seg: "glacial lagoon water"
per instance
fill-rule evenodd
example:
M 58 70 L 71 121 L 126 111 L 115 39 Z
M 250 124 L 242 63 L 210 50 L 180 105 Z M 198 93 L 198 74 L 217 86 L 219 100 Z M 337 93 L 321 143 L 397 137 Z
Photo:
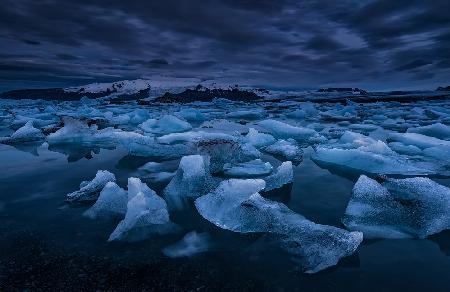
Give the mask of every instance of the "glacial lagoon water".
M 445 231 L 425 239 L 391 239 L 365 240 L 352 256 L 342 259 L 338 265 L 312 275 L 302 273 L 291 256 L 271 243 L 264 235 L 247 235 L 221 230 L 200 217 L 194 208 L 170 215 L 171 219 L 185 229 L 208 233 L 210 244 L 209 251 L 185 258 L 172 259 L 165 256 L 161 249 L 179 240 L 185 233 L 175 234 L 133 243 L 107 242 L 108 236 L 118 222 L 107 220 L 92 220 L 82 216 L 88 205 L 70 206 L 64 202 L 66 194 L 78 189 L 79 182 L 92 179 L 98 169 L 108 170 L 116 175 L 117 183 L 122 187 L 126 187 L 128 177 L 133 175 L 139 167 L 153 159 L 129 156 L 125 149 L 99 149 L 94 153 L 87 147 L 74 149 L 68 146 L 53 150 L 32 143 L 18 147 L 0 144 L 0 216 L 1 220 L 0 261 L 2 265 L 0 280 L 17 281 L 38 281 L 44 272 L 36 272 L 40 265 L 47 267 L 49 272 L 54 270 L 52 263 L 77 282 L 89 282 L 92 289 L 106 287 L 115 280 L 110 268 L 95 270 L 95 275 L 86 275 L 78 262 L 62 264 L 53 259 L 71 255 L 69 259 L 99 257 L 102 262 L 91 260 L 90 264 L 110 267 L 116 265 L 131 275 L 120 277 L 121 281 L 134 281 L 151 282 L 158 282 L 178 288 L 187 283 L 188 287 L 206 289 L 206 285 L 217 285 L 217 288 L 244 289 L 322 291 L 382 291 L 391 290 L 414 291 L 445 291 L 450 285 L 450 231 Z M 310 158 L 312 149 L 306 149 L 302 163 L 294 168 L 294 182 L 270 194 L 270 199 L 282 202 L 294 211 L 317 223 L 342 227 L 341 220 L 350 197 L 352 188 L 357 178 L 337 174 L 316 165 Z M 24 269 L 30 266 L 33 270 L 15 271 L 17 278 L 5 278 L 13 266 Z M 164 187 L 142 179 L 152 188 L 158 192 Z M 434 179 L 441 184 L 450 186 L 450 179 Z M 42 255 L 34 255 L 32 251 L 37 246 L 44 251 Z M 173 159 L 167 165 L 176 169 L 178 161 Z M 150 272 L 160 266 L 164 266 L 164 273 Z M 28 257 L 32 257 L 35 262 L 27 265 Z M 139 269 L 138 275 L 132 273 L 133 269 Z M 275 161 L 274 157 L 265 157 L 270 161 Z M 206 269 L 206 274 L 197 272 Z
M 395 229 L 408 233 L 411 226 L 426 229 L 431 222 L 438 222 L 443 230 L 421 239 L 387 239 L 383 236 L 373 240 L 357 232 L 350 233 L 342 222 L 356 182 L 362 174 L 381 181 L 410 177 L 425 176 L 444 186 L 444 191 L 430 194 L 445 197 L 450 186 L 450 104 L 444 100 L 431 101 L 367 103 L 313 103 L 294 98 L 251 104 L 217 99 L 209 103 L 139 105 L 134 102 L 117 104 L 104 100 L 84 100 L 71 102 L 1 100 L 0 122 L 0 290 L 11 287 L 86 290 L 155 290 L 362 291 L 421 291 L 425 290 L 446 291 L 450 284 L 450 239 L 448 206 L 443 205 L 433 210 L 433 202 L 405 196 L 395 202 L 412 214 L 406 222 L 394 221 L 396 209 L 375 200 L 371 203 L 382 211 L 369 214 L 382 221 L 368 222 L 383 231 Z M 95 202 L 66 202 L 67 196 L 93 179 L 100 170 L 113 173 L 118 187 L 129 189 L 129 177 L 137 177 L 167 201 L 166 185 L 173 180 L 172 195 L 192 196 L 182 208 L 167 210 L 175 231 L 132 242 L 123 238 L 107 241 L 122 218 L 88 218 L 83 214 Z M 218 183 L 229 178 L 222 170 L 234 168 L 240 181 L 259 172 L 266 183 L 270 181 L 275 189 L 248 198 L 235 206 L 221 205 L 221 199 L 209 201 L 218 207 L 217 214 L 201 213 L 194 201 L 202 190 L 219 190 Z M 149 218 L 145 197 L 142 193 L 124 201 L 140 198 L 131 206 L 122 206 L 128 213 Z M 223 198 L 237 198 L 247 190 L 237 188 Z M 250 182 L 251 187 L 264 184 L 262 180 Z M 227 208 L 233 211 L 222 216 L 221 210 Z M 388 226 L 379 225 L 384 219 Z

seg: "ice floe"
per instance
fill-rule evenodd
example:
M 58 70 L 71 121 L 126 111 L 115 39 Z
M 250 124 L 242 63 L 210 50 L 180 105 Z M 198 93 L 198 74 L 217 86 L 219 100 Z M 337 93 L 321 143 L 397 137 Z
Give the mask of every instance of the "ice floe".
M 191 198 L 192 199 L 203 195 L 209 192 L 215 185 L 215 181 L 210 174 L 209 160 L 209 156 L 193 155 L 182 157 L 178 169 L 170 182 L 164 190 L 164 197 L 171 208 L 177 209 L 181 209 L 184 205 L 187 199 Z
M 142 240 L 159 234 L 163 234 L 174 231 L 176 227 L 170 220 L 166 202 L 144 183 L 143 183 L 137 178 L 129 178 L 128 185 L 128 197 L 127 210 L 124 219 L 118 224 L 116 228 L 111 234 L 108 240 L 111 241 L 119 240 L 132 241 Z
M 235 164 L 226 163 L 223 168 L 223 171 L 225 175 L 233 177 L 250 177 L 266 175 L 271 173 L 273 168 L 269 162 L 264 162 L 260 159 L 256 159 L 247 162 L 243 162 Z
M 303 269 L 308 273 L 314 273 L 336 264 L 340 258 L 350 255 L 355 252 L 362 240 L 362 232 L 351 232 L 335 227 L 317 224 L 292 211 L 283 204 L 263 198 L 258 192 L 264 189 L 265 181 L 258 179 L 243 180 L 231 179 L 221 183 L 215 191 L 197 199 L 195 203 L 198 211 L 203 217 L 218 227 L 228 230 L 241 233 L 268 233 L 279 237 L 280 245 L 290 252 L 300 257 Z
M 41 140 L 45 138 L 45 136 L 40 129 L 35 128 L 33 125 L 33 121 L 28 121 L 25 125 L 15 131 L 10 137 L 6 137 L 0 138 L 0 142 L 6 143 L 10 143 L 27 142 Z
M 250 128 L 246 136 L 245 137 L 245 141 L 257 148 L 259 148 L 273 144 L 276 140 L 272 135 L 258 132 L 255 128 Z
M 264 148 L 264 151 L 271 154 L 281 156 L 297 164 L 301 162 L 302 161 L 303 151 L 297 144 L 294 140 L 290 139 L 286 140 L 281 139 L 271 145 L 268 146 Z
M 424 238 L 428 236 L 450 228 L 450 189 L 433 181 L 428 178 L 420 177 L 401 179 L 388 179 L 382 183 L 362 175 L 355 184 L 351 198 L 342 221 L 349 230 L 357 230 L 364 233 L 364 237 L 371 238 L 407 238 L 411 237 Z
M 293 126 L 283 122 L 269 119 L 270 120 L 264 120 L 258 123 L 259 125 L 269 131 L 273 135 L 278 138 L 286 139 L 291 138 L 303 142 L 307 142 L 311 138 L 318 135 L 318 134 L 315 130 L 307 128 Z
M 66 199 L 69 202 L 78 202 L 95 201 L 98 197 L 101 192 L 108 182 L 116 182 L 115 175 L 108 171 L 104 170 L 99 170 L 96 174 L 95 178 L 93 180 L 89 181 L 82 182 L 80 185 L 80 190 L 67 194 Z
M 115 182 L 109 181 L 104 187 L 101 192 L 97 200 L 93 206 L 86 211 L 85 211 L 83 215 L 92 219 L 101 218 L 117 218 L 121 219 L 125 216 L 127 208 L 128 196 L 127 191 L 119 187 Z
M 165 115 L 158 119 L 150 119 L 146 121 L 139 125 L 142 130 L 149 133 L 160 134 L 167 134 L 172 133 L 183 132 L 191 130 L 192 126 L 187 122 L 180 119 L 172 115 Z
M 266 183 L 266 185 L 264 191 L 269 191 L 282 187 L 282 186 L 293 182 L 294 176 L 293 166 L 291 161 L 285 161 L 287 162 L 283 162 L 274 172 L 274 173 L 269 176 L 263 178 Z

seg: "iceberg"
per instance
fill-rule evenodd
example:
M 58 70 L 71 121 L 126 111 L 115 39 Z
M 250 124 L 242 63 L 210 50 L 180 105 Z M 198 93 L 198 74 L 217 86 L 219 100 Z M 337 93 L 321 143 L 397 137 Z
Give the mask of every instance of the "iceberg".
M 127 209 L 128 195 L 126 191 L 118 186 L 115 182 L 109 181 L 105 186 L 101 192 L 97 200 L 93 206 L 86 211 L 82 214 L 87 217 L 92 219 L 101 218 L 118 218 L 122 219 L 125 215 Z
M 191 130 L 192 126 L 187 122 L 180 119 L 172 115 L 165 115 L 158 119 L 149 119 L 138 126 L 145 132 L 157 134 L 167 134 L 172 133 L 183 132 Z
M 185 257 L 190 257 L 203 252 L 207 251 L 209 247 L 209 235 L 206 233 L 197 233 L 196 230 L 188 233 L 178 242 L 163 249 L 163 253 L 167 256 L 172 258 Z
M 293 166 L 291 161 L 286 161 L 281 164 L 272 175 L 263 178 L 266 183 L 266 185 L 264 191 L 268 192 L 269 191 L 282 187 L 282 186 L 293 182 L 294 176 L 293 170 Z
M 224 166 L 223 171 L 225 175 L 233 177 L 252 177 L 257 176 L 266 175 L 271 173 L 273 168 L 269 162 L 264 162 L 260 159 L 256 159 L 251 161 L 234 164 L 226 163 Z
M 133 241 L 143 240 L 156 234 L 162 234 L 174 231 L 175 225 L 170 220 L 166 202 L 144 183 L 143 183 L 137 178 L 129 178 L 128 183 L 128 197 L 127 210 L 124 219 L 118 224 L 116 228 L 111 234 L 108 241 L 122 240 Z
M 271 145 L 268 146 L 264 148 L 264 151 L 270 154 L 271 154 L 283 157 L 297 164 L 301 162 L 303 158 L 303 150 L 299 147 L 295 141 L 291 139 L 287 140 L 285 140 L 281 139 Z
M 45 137 L 41 130 L 34 127 L 33 125 L 33 121 L 28 121 L 26 124 L 17 130 L 9 137 L 0 138 L 0 142 L 6 143 L 10 143 L 27 142 L 36 141 L 44 139 Z
M 108 171 L 104 170 L 99 170 L 96 174 L 95 178 L 93 180 L 86 182 L 82 182 L 80 185 L 80 190 L 67 194 L 66 201 L 71 202 L 79 202 L 94 201 L 98 198 L 100 193 L 105 186 L 109 182 L 116 182 L 115 175 Z
M 428 236 L 450 228 L 450 189 L 424 177 L 418 177 L 402 179 L 388 179 L 381 183 L 362 175 L 355 184 L 350 201 L 348 205 L 342 223 L 350 230 L 356 230 L 364 233 L 364 237 L 371 238 L 424 238 Z
M 182 118 L 187 121 L 192 122 L 198 122 L 203 121 L 206 119 L 202 112 L 193 108 L 185 108 L 175 113 L 175 115 Z
M 245 137 L 245 141 L 250 144 L 257 148 L 260 148 L 275 143 L 276 140 L 272 135 L 258 132 L 255 128 L 250 128 L 247 135 Z
M 221 172 L 223 168 L 226 163 L 237 163 L 244 162 L 259 158 L 261 154 L 257 149 L 248 143 L 242 144 L 238 142 L 233 139 L 201 139 L 197 144 L 197 150 L 200 154 L 210 156 L 210 167 L 211 173 Z
M 204 139 L 218 139 L 235 140 L 235 138 L 228 134 L 216 132 L 194 131 L 188 131 L 190 132 L 178 133 L 173 133 L 162 136 L 157 138 L 157 142 L 164 144 L 170 144 L 186 142 L 197 142 Z
M 388 141 L 400 142 L 406 145 L 412 145 L 417 147 L 421 149 L 437 146 L 450 146 L 450 141 L 443 140 L 436 138 L 417 133 L 391 133 L 388 137 Z
M 434 173 L 433 170 L 424 169 L 414 165 L 406 159 L 398 154 L 386 155 L 370 151 L 370 148 L 361 147 L 357 149 L 350 149 L 332 148 L 320 146 L 316 148 L 315 154 L 312 157 L 313 161 L 326 166 L 332 166 L 362 173 L 377 174 L 421 175 Z
M 264 120 L 258 123 L 259 125 L 267 130 L 276 137 L 284 139 L 291 138 L 300 141 L 305 142 L 311 138 L 319 135 L 315 130 L 307 128 L 294 126 L 275 120 L 268 119 L 270 120 Z
M 214 180 L 210 174 L 209 169 L 209 157 L 198 155 L 182 156 L 178 169 L 170 182 L 164 190 L 164 198 L 172 209 L 182 209 L 186 200 L 190 198 L 196 198 L 205 194 L 215 187 Z
M 322 165 L 336 167 L 354 172 L 372 174 L 385 174 L 414 175 L 434 174 L 435 170 L 420 167 L 401 155 L 395 152 L 382 141 L 373 139 L 361 134 L 346 131 L 339 140 L 339 142 L 330 146 L 318 146 L 312 156 L 313 161 Z
M 428 136 L 434 137 L 439 139 L 448 140 L 450 139 L 450 126 L 445 125 L 441 123 L 436 123 L 431 125 L 413 128 L 410 128 L 406 131 L 409 133 L 416 133 Z
M 238 110 L 240 111 L 235 111 L 231 112 L 226 115 L 228 118 L 243 119 L 259 119 L 263 118 L 266 114 L 264 110 Z
M 204 218 L 220 228 L 241 233 L 268 233 L 279 237 L 281 246 L 290 252 L 300 257 L 303 268 L 306 273 L 314 273 L 336 264 L 340 258 L 350 255 L 354 252 L 362 241 L 362 232 L 349 232 L 340 228 L 313 223 L 302 216 L 294 212 L 281 203 L 272 201 L 264 198 L 258 192 L 264 189 L 266 183 L 260 179 L 249 179 L 245 180 L 231 179 L 221 183 L 215 191 L 199 198 L 195 202 L 196 208 Z

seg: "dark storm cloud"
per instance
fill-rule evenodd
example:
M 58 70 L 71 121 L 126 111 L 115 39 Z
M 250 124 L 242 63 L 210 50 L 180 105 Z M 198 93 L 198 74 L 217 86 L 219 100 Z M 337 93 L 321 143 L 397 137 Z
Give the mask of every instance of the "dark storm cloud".
M 0 9 L 0 82 L 17 80 L 32 81 L 47 80 L 58 85 L 159 75 L 166 75 L 218 79 L 239 83 L 300 86 L 341 85 L 365 84 L 370 87 L 383 86 L 425 85 L 445 80 L 450 74 L 450 2 L 446 0 L 423 1 L 407 0 L 338 1 L 250 0 L 176 0 L 154 1 L 88 0 L 71 1 L 67 0 L 4 0 Z

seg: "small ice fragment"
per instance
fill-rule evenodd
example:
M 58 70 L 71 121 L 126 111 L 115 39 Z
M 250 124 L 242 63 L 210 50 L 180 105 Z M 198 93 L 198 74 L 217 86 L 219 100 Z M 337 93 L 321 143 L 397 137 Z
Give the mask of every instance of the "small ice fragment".
M 251 161 L 234 164 L 226 163 L 224 166 L 223 171 L 225 175 L 235 177 L 250 177 L 257 176 L 266 175 L 271 173 L 273 168 L 269 162 L 264 162 L 260 159 L 256 159 Z
M 133 241 L 142 240 L 157 234 L 161 234 L 173 231 L 174 225 L 170 221 L 166 202 L 160 197 L 144 183 L 143 183 L 137 178 L 129 178 L 128 183 L 128 196 L 127 211 L 124 219 L 118 224 L 116 228 L 111 234 L 108 241 L 121 240 Z
M 351 198 L 342 221 L 349 230 L 355 230 L 363 232 L 366 238 L 424 238 L 428 236 L 450 228 L 450 189 L 433 181 L 428 178 L 420 177 L 401 179 L 388 179 L 381 184 L 374 180 L 362 175 L 355 184 Z
M 128 196 L 126 191 L 118 186 L 115 182 L 109 181 L 105 186 L 101 192 L 95 204 L 85 212 L 83 215 L 92 219 L 102 217 L 106 217 L 119 218 L 121 219 L 125 216 L 127 208 Z
M 303 154 L 303 150 L 298 146 L 296 142 L 290 139 L 291 140 L 283 140 L 281 139 L 271 145 L 267 146 L 264 150 L 266 152 L 271 154 L 280 156 L 285 157 L 285 158 L 298 164 L 302 161 Z
M 271 190 L 279 188 L 286 184 L 292 183 L 293 181 L 293 169 L 292 162 L 290 161 L 286 161 L 281 164 L 272 175 L 263 178 L 266 183 L 266 187 L 265 187 L 264 191 L 271 191 Z
M 248 133 L 245 137 L 246 142 L 250 143 L 252 145 L 257 148 L 263 147 L 272 144 L 276 141 L 274 137 L 272 135 L 264 133 L 261 133 L 254 129 L 255 128 L 250 128 Z
M 401 142 L 405 145 L 412 145 L 417 147 L 423 149 L 430 147 L 439 146 L 450 146 L 450 141 L 443 140 L 433 137 L 427 136 L 422 134 L 414 133 L 391 133 L 388 137 L 389 141 Z
M 272 133 L 272 134 L 278 138 L 284 138 L 282 139 L 292 138 L 298 141 L 306 141 L 311 138 L 318 135 L 318 134 L 315 130 L 307 128 L 294 126 L 275 120 L 268 119 L 270 120 L 264 120 L 258 123 L 260 126 L 266 129 Z
M 114 175 L 108 171 L 104 170 L 99 170 L 96 174 L 94 179 L 88 183 L 84 183 L 80 190 L 67 194 L 66 201 L 72 202 L 95 201 L 98 197 L 101 191 L 105 186 L 109 182 L 115 182 L 116 180 Z
M 7 137 L 0 140 L 0 141 L 4 143 L 8 143 L 27 142 L 40 140 L 45 138 L 45 137 L 41 130 L 34 127 L 33 125 L 33 121 L 28 121 L 26 124 L 14 132 L 11 136 L 12 137 Z
M 196 198 L 209 192 L 215 186 L 214 181 L 209 171 L 209 157 L 198 155 L 192 155 L 188 156 L 185 156 L 181 159 L 178 170 L 176 171 L 175 175 L 164 190 L 164 197 L 171 208 L 180 209 L 184 206 L 184 202 L 189 198 Z
M 450 139 L 450 126 L 445 125 L 441 123 L 436 123 L 431 125 L 420 127 L 414 128 L 410 128 L 406 131 L 409 133 L 417 133 L 428 136 L 434 137 L 439 139 L 448 140 Z
M 254 147 L 250 143 L 242 144 L 238 142 L 233 139 L 201 139 L 197 144 L 197 149 L 200 154 L 204 155 L 208 155 L 210 158 L 210 167 L 211 173 L 215 173 L 219 172 L 223 170 L 223 166 L 227 163 L 236 163 L 248 161 L 261 157 L 261 153 Z
M 227 114 L 227 117 L 231 118 L 240 119 L 259 119 L 263 118 L 266 114 L 264 110 L 242 110 L 238 111 L 234 111 Z
M 184 119 L 191 122 L 197 121 L 204 121 L 205 119 L 205 117 L 202 112 L 193 108 L 185 108 L 175 113 L 175 115 Z
M 158 119 L 150 119 L 139 125 L 142 130 L 149 133 L 160 134 L 167 134 L 172 133 L 183 132 L 188 131 L 192 129 L 192 127 L 189 123 L 171 115 L 165 115 Z

